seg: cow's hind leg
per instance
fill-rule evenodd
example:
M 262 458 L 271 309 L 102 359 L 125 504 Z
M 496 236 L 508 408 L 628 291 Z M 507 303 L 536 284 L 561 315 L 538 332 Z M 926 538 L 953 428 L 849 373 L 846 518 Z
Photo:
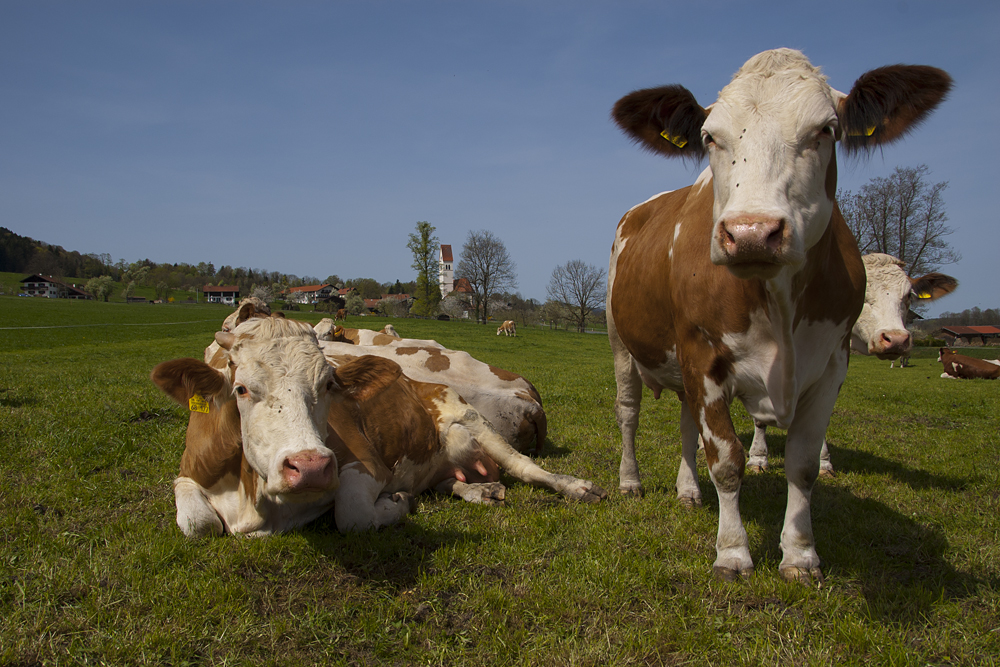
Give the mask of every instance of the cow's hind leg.
M 622 455 L 619 472 L 619 490 L 623 495 L 642 496 L 643 492 L 635 450 L 635 439 L 639 418 L 642 396 L 642 382 L 635 362 L 618 337 L 612 321 L 609 321 L 609 337 L 614 356 L 615 371 L 617 390 L 615 409 L 617 422 L 622 436 Z
M 765 472 L 768 468 L 768 464 L 767 460 L 768 452 L 766 440 L 766 427 L 764 423 L 754 419 L 755 431 L 747 462 L 747 470 L 751 472 Z
M 686 402 L 682 401 L 681 416 L 682 456 L 677 476 L 676 487 L 678 501 L 684 506 L 689 508 L 700 507 L 702 503 L 702 496 L 698 482 L 697 467 L 697 455 L 699 439 L 699 431 Z
M 554 474 L 544 470 L 528 457 L 518 452 L 499 436 L 488 422 L 478 413 L 470 409 L 461 420 L 455 422 L 449 427 L 446 435 L 448 448 L 457 447 L 459 451 L 468 449 L 470 445 L 480 447 L 502 468 L 515 478 L 533 485 L 552 489 L 571 499 L 595 503 L 607 497 L 607 492 L 592 482 L 567 475 Z M 470 439 L 475 441 L 469 444 Z
M 490 505 L 503 505 L 505 500 L 505 486 L 499 482 L 473 483 L 462 482 L 453 477 L 438 484 L 435 489 L 438 493 L 457 496 L 468 502 Z
M 382 493 L 384 485 L 369 474 L 359 468 L 359 464 L 349 464 L 340 470 L 340 485 L 336 493 L 334 508 L 335 520 L 340 533 L 355 532 L 389 525 L 399 522 L 415 509 L 415 499 L 413 495 L 405 492 L 391 493 Z

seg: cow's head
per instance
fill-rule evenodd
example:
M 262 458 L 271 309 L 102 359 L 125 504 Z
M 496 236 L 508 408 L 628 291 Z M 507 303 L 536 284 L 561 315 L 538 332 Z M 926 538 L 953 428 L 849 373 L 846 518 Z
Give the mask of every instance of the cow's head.
M 226 332 L 231 332 L 240 324 L 245 321 L 254 317 L 266 317 L 271 316 L 271 310 L 269 306 L 266 302 L 259 298 L 251 296 L 241 300 L 237 309 L 224 320 L 221 331 Z
M 863 354 L 873 354 L 882 359 L 895 359 L 912 349 L 912 338 L 905 325 L 908 312 L 913 301 L 931 301 L 953 292 L 958 286 L 957 280 L 950 276 L 934 272 L 919 278 L 909 278 L 902 267 L 904 263 L 892 256 L 878 253 L 863 256 L 867 279 L 865 302 L 860 316 L 852 330 L 851 348 Z
M 739 70 L 712 105 L 704 109 L 687 89 L 678 85 L 636 91 L 619 100 L 611 113 L 616 123 L 643 147 L 669 157 L 709 158 L 714 190 L 714 222 L 711 241 L 711 258 L 714 264 L 725 265 L 738 277 L 772 278 L 785 266 L 801 266 L 808 250 L 823 236 L 833 212 L 837 180 L 834 145 L 838 140 L 846 151 L 866 150 L 898 139 L 924 118 L 944 97 L 952 85 L 950 77 L 939 69 L 923 66 L 889 66 L 870 71 L 859 78 L 848 96 L 828 86 L 826 79 L 799 51 L 779 49 L 755 55 Z

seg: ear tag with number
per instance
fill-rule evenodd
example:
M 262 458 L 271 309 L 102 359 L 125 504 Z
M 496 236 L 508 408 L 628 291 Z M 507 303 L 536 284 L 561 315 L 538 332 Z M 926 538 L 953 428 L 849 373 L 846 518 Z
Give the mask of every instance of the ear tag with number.
M 685 138 L 679 135 L 671 135 L 668 130 L 664 130 L 659 134 L 666 139 L 679 148 L 684 148 L 688 142 Z
M 209 403 L 201 395 L 196 393 L 189 398 L 189 410 L 193 412 L 209 413 Z

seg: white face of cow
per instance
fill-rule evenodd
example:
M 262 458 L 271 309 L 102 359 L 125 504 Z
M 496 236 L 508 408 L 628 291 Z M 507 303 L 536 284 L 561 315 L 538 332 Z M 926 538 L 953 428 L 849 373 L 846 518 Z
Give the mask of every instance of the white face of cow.
M 937 273 L 931 273 L 917 279 L 910 279 L 903 269 L 903 262 L 887 254 L 874 253 L 863 256 L 867 279 L 865 302 L 860 316 L 852 330 L 852 349 L 866 355 L 870 354 L 882 359 L 894 359 L 910 351 L 912 347 L 912 338 L 905 325 L 911 302 L 915 299 L 922 301 L 931 301 L 954 291 L 958 284 L 953 277 Z
M 912 349 L 912 339 L 904 324 L 909 309 L 912 289 L 911 282 L 902 268 L 902 261 L 881 253 L 863 256 L 867 277 L 865 302 L 860 316 L 852 330 L 852 348 L 860 353 L 877 355 L 881 359 L 896 358 Z
M 333 371 L 320 350 L 311 329 L 289 320 L 268 318 L 248 320 L 235 329 L 229 356 L 236 367 L 233 384 L 240 414 L 244 453 L 251 466 L 265 481 L 264 492 L 280 501 L 311 500 L 318 494 L 326 494 L 338 487 L 337 464 L 333 452 L 324 445 L 328 434 L 327 419 L 333 392 L 337 389 Z
M 827 85 L 823 76 L 799 52 L 781 50 L 762 53 L 748 61 L 712 105 L 701 130 L 702 140 L 708 151 L 714 186 L 714 224 L 710 255 L 714 264 L 725 265 L 737 276 L 771 278 L 785 265 L 800 266 L 805 260 L 807 250 L 823 236 L 832 214 L 836 187 L 835 141 L 839 130 L 836 102 L 841 95 Z

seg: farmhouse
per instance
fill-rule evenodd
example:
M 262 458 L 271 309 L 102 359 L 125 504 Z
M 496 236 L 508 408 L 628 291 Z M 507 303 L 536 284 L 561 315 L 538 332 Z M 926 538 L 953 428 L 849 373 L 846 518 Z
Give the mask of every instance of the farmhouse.
M 202 292 L 207 303 L 221 303 L 229 305 L 234 305 L 240 298 L 239 286 L 215 286 L 207 285 L 203 287 Z
M 983 347 L 1000 339 L 1000 327 L 991 325 L 989 326 L 951 326 L 943 327 L 940 331 L 941 335 L 945 338 L 949 345 L 954 345 L 956 341 L 961 342 L 967 345 L 973 345 L 974 339 L 978 338 Z
M 288 297 L 288 301 L 302 304 L 315 303 L 329 299 L 333 292 L 334 286 L 327 284 L 320 285 L 312 285 L 290 288 L 287 293 Z
M 49 276 L 44 276 L 40 274 L 33 274 L 21 280 L 22 288 L 22 293 L 32 296 L 51 298 L 92 299 L 93 297 L 74 284 L 68 284 Z

